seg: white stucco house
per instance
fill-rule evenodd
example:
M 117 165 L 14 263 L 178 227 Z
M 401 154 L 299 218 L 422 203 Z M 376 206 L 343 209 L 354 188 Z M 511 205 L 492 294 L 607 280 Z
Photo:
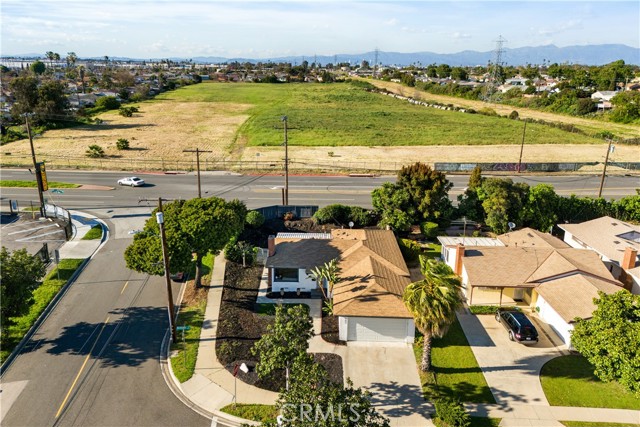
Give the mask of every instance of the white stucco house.
M 338 316 L 340 339 L 346 341 L 413 343 L 415 335 L 415 325 L 412 316 L 403 304 L 402 295 L 410 280 L 410 275 L 392 231 L 388 230 L 361 230 L 341 229 L 326 233 L 280 233 L 269 240 L 269 253 L 266 262 L 269 284 L 273 292 L 312 292 L 317 285 L 310 276 L 310 270 L 335 258 L 339 259 L 341 281 L 335 286 L 333 293 L 334 315 Z

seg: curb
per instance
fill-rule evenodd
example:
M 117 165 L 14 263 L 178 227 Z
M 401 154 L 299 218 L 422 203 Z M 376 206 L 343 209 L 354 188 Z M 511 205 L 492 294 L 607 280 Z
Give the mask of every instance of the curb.
M 96 249 L 90 256 L 86 257 L 76 270 L 59 291 L 52 299 L 11 353 L 5 360 L 0 367 L 0 379 L 4 374 L 8 370 L 15 359 L 20 353 L 26 344 L 44 322 L 60 301 L 65 296 L 68 289 L 75 281 L 82 272 L 93 256 L 105 243 L 108 239 L 109 233 L 109 229 L 103 221 L 98 220 L 103 229 L 103 232 L 100 245 Z

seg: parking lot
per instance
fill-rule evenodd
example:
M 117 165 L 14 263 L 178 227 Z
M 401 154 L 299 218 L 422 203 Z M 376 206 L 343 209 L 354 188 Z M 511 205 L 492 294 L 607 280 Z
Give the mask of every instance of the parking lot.
M 39 218 L 39 214 L 22 213 L 17 215 L 2 214 L 0 222 L 0 238 L 3 246 L 12 251 L 19 249 L 26 248 L 29 254 L 36 254 L 42 247 L 45 242 L 48 247 L 48 252 L 51 254 L 55 249 L 59 249 L 66 240 L 64 229 L 59 220 L 44 218 Z
M 491 315 L 459 314 L 458 317 L 479 365 L 498 404 L 508 404 L 549 405 L 541 386 L 539 376 L 541 367 L 549 360 L 564 354 L 566 347 L 550 328 L 534 316 L 528 314 L 539 333 L 539 343 L 526 345 L 510 341 L 507 330 Z

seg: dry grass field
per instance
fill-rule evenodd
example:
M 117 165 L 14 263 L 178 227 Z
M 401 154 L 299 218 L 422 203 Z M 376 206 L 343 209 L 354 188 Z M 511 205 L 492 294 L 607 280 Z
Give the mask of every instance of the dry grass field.
M 195 168 L 195 154 L 182 151 L 197 148 L 211 152 L 201 154 L 201 166 L 205 169 L 218 169 L 229 166 L 229 161 L 243 161 L 245 165 L 278 169 L 284 157 L 284 148 L 276 142 L 281 138 L 281 132 L 272 126 L 268 139 L 275 139 L 276 144 L 270 145 L 252 144 L 245 130 L 256 126 L 255 116 L 260 114 L 258 102 L 240 102 L 242 98 L 217 98 L 209 93 L 201 94 L 197 85 L 174 92 L 168 92 L 158 99 L 138 104 L 140 111 L 130 118 L 125 118 L 113 111 L 99 115 L 104 124 L 49 131 L 33 140 L 38 159 L 46 160 L 49 168 L 83 168 L 137 170 L 160 170 L 191 169 Z M 404 164 L 420 161 L 427 163 L 442 162 L 518 162 L 521 145 L 429 145 L 411 146 L 391 145 L 385 146 L 295 145 L 296 131 L 290 134 L 289 156 L 292 170 L 309 168 L 342 169 L 396 170 Z M 594 143 L 525 144 L 523 162 L 603 162 L 607 144 L 591 138 Z M 31 161 L 28 140 L 21 140 L 0 147 L 3 166 L 29 165 Z M 640 161 L 640 146 L 618 145 L 609 160 L 616 162 Z M 579 121 L 585 120 L 539 112 L 519 110 L 521 116 L 542 118 L 554 121 Z M 424 94 L 425 99 L 477 108 L 473 101 Z M 92 143 L 101 146 L 107 155 L 104 159 L 89 159 L 84 153 Z M 392 83 L 375 82 L 405 95 L 416 96 L 409 89 Z M 115 143 L 120 138 L 129 139 L 130 150 L 118 150 Z M 619 125 L 618 134 L 634 131 L 637 136 L 638 128 Z M 491 106 L 502 114 L 509 114 L 511 107 Z M 259 93 L 268 93 L 267 85 L 253 85 Z M 225 85 L 224 90 L 237 97 L 233 85 Z M 218 97 L 221 92 L 211 92 Z M 245 85 L 243 91 L 251 90 Z M 391 102 L 406 103 L 399 100 Z

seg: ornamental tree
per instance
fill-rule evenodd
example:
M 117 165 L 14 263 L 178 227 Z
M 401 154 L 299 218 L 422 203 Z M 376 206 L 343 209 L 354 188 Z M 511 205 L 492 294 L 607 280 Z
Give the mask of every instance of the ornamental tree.
M 9 252 L 5 246 L 0 251 L 0 302 L 0 324 L 3 328 L 7 323 L 10 317 L 20 316 L 25 314 L 28 310 L 32 301 L 32 293 L 39 285 L 45 273 L 45 267 L 40 258 L 32 256 L 24 249 L 17 250 L 12 253 Z
M 613 294 L 606 294 L 599 291 L 599 298 L 593 299 L 597 307 L 590 319 L 577 319 L 571 338 L 572 345 L 595 367 L 594 374 L 604 382 L 617 381 L 640 398 L 640 296 L 631 294 L 624 289 Z

